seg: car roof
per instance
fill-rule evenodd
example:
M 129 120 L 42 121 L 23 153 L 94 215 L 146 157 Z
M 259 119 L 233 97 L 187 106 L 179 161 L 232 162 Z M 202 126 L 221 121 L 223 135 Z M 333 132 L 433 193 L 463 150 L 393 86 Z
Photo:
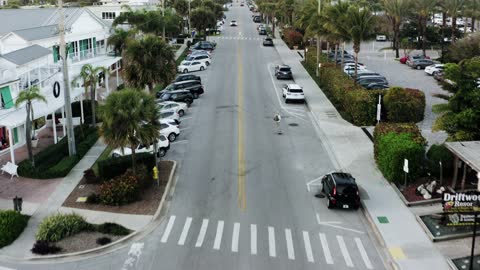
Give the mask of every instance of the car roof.
M 290 66 L 286 65 L 278 65 L 278 68 L 290 68 Z
M 168 93 L 172 94 L 175 93 L 190 93 L 190 91 L 188 90 L 182 89 L 178 89 L 180 90 L 176 90 L 165 92 Z
M 334 180 L 337 185 L 340 184 L 340 185 L 344 184 L 356 184 L 355 178 L 349 173 L 339 172 L 332 172 L 330 174 Z
M 287 85 L 289 89 L 302 89 L 302 87 L 300 85 L 296 84 L 289 84 Z

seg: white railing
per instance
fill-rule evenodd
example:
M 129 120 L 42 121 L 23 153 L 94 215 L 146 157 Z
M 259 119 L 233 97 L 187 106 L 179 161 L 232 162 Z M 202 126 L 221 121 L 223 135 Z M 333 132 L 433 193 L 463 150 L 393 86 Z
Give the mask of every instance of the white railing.
M 72 53 L 69 53 L 68 58 L 72 64 L 73 63 L 74 63 L 86 60 L 100 56 L 106 54 L 106 50 L 105 47 L 95 47 L 97 48 L 93 48 Z

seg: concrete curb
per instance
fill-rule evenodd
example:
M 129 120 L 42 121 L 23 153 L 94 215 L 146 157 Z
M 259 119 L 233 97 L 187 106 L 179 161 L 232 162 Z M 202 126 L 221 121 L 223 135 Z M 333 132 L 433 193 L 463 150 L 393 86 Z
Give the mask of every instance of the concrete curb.
M 415 218 L 427 235 L 432 242 L 438 242 L 442 241 L 458 239 L 465 238 L 473 236 L 473 232 L 463 233 L 452 235 L 438 236 L 434 236 L 421 219 L 421 216 L 415 214 Z
M 86 254 L 87 255 L 94 253 L 96 255 L 102 255 L 98 252 L 103 251 L 112 252 L 119 248 L 119 244 L 124 244 L 126 241 L 138 236 L 142 233 L 151 231 L 148 229 L 152 229 L 158 224 L 152 224 L 156 221 L 161 221 L 161 214 L 165 212 L 166 208 L 166 203 L 165 203 L 167 195 L 175 184 L 177 180 L 173 177 L 176 171 L 177 163 L 175 160 L 167 160 L 173 162 L 173 164 L 171 172 L 161 200 L 157 209 L 151 221 L 145 227 L 130 234 L 118 240 L 107 245 L 88 250 L 71 253 L 56 255 L 41 256 L 27 257 L 22 260 L 25 261 L 31 261 L 37 262 L 50 260 L 55 259 L 78 257 L 81 257 L 77 259 L 84 259 Z M 22 261 L 15 258 L 14 261 Z
M 447 262 L 448 264 L 452 270 L 459 270 L 453 262 L 453 260 L 449 258 L 448 257 Z
M 424 200 L 421 201 L 409 202 L 404 196 L 398 188 L 394 183 L 390 183 L 394 191 L 395 191 L 402 201 L 407 207 L 424 205 L 437 203 L 441 202 L 442 199 L 440 198 Z

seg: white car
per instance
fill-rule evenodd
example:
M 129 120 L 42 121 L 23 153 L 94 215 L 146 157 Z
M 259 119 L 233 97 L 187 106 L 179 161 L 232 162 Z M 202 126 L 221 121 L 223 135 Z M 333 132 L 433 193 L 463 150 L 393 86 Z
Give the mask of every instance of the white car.
M 157 146 L 158 148 L 157 153 L 159 157 L 163 157 L 167 154 L 166 153 L 170 147 L 170 143 L 168 139 L 163 135 L 160 135 L 159 142 L 158 140 Z M 121 148 L 114 149 L 112 153 L 111 157 L 119 157 L 132 154 L 132 151 L 130 147 L 124 147 L 122 152 Z M 150 145 L 139 144 L 135 150 L 135 154 L 142 153 L 153 153 L 154 148 L 153 145 L 154 144 Z
M 178 114 L 181 117 L 186 113 L 188 108 L 186 103 L 175 102 L 171 101 L 166 101 L 158 103 L 157 104 L 160 110 L 160 113 L 169 112 L 174 112 Z
M 186 73 L 194 71 L 202 71 L 206 69 L 206 65 L 199 61 L 184 61 L 186 62 L 182 62 L 178 67 L 177 70 L 182 73 Z
M 238 26 L 237 22 L 234 20 L 233 20 L 230 22 L 230 26 Z
M 345 66 L 343 70 L 345 72 L 343 73 L 349 74 L 353 74 L 355 71 L 355 66 L 353 65 L 347 65 L 349 66 Z M 365 67 L 358 65 L 357 66 L 357 73 L 361 70 L 365 70 Z
M 171 111 L 167 112 L 160 113 L 160 119 L 167 119 L 175 121 L 175 122 L 177 125 L 180 124 L 180 118 L 178 114 L 178 113 Z
M 168 124 L 166 123 L 160 123 L 160 134 L 166 136 L 170 142 L 174 142 L 176 139 L 180 134 L 180 130 L 177 126 Z
M 211 57 L 211 53 L 209 51 L 203 50 L 192 50 L 192 52 L 186 56 L 206 55 L 210 57 Z
M 427 66 L 424 71 L 429 75 L 431 75 L 431 76 L 435 74 L 435 72 L 443 71 L 444 68 L 444 64 L 432 64 L 434 65 Z
M 380 42 L 384 42 L 388 40 L 387 39 L 386 35 L 376 35 L 376 41 Z
M 305 98 L 302 87 L 297 84 L 287 84 L 282 87 L 282 94 L 285 100 L 285 103 L 287 103 L 294 100 L 297 101 L 305 101 Z
M 187 56 L 185 60 L 180 63 L 182 64 L 186 62 L 199 61 L 203 64 L 207 66 L 209 66 L 212 61 L 210 57 L 208 55 L 204 54 L 196 54 L 198 55 L 193 55 Z

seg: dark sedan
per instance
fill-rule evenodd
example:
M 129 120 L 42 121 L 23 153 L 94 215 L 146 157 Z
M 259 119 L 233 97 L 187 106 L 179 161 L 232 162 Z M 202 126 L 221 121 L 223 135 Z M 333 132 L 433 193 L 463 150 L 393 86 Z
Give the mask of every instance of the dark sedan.
M 286 65 L 279 65 L 275 67 L 275 75 L 277 79 L 293 79 L 293 77 L 292 72 L 290 67 Z
M 265 38 L 263 42 L 263 46 L 274 46 L 273 39 L 268 37 L 266 38 Z

